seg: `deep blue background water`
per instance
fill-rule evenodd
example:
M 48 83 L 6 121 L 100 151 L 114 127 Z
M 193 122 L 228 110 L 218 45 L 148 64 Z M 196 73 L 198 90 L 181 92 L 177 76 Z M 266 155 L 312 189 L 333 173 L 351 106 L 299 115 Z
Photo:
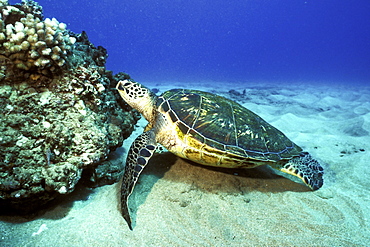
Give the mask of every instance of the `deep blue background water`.
M 186 81 L 190 80 L 243 81 L 248 82 L 252 81 L 325 82 L 357 83 L 370 84 L 370 0 L 364 0 L 223 0 L 93 0 L 81 0 L 77 1 L 65 0 L 38 0 L 44 9 L 45 17 L 54 17 L 61 22 L 65 22 L 70 30 L 79 33 L 84 30 L 95 45 L 100 45 L 106 48 L 109 54 L 107 68 L 117 73 L 121 71 L 129 73 L 137 81 Z M 13 5 L 19 1 L 9 1 Z

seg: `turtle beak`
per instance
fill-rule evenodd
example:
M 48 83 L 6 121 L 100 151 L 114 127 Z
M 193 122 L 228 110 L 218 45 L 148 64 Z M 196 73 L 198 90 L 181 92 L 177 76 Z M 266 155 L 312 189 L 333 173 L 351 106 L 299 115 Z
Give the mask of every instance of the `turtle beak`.
M 131 84 L 126 80 L 122 81 L 119 81 L 116 87 L 117 90 L 121 90 L 123 91 L 125 90 L 125 86 L 127 86 Z
M 124 90 L 124 88 L 120 82 L 117 84 L 117 85 L 116 89 L 119 90 Z

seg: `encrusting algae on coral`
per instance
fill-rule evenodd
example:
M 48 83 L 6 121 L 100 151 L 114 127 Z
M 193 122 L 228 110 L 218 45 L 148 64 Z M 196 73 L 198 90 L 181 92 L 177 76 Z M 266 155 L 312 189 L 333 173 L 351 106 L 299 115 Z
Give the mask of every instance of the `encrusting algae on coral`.
M 0 1 L 0 158 L 0 207 L 10 207 L 25 212 L 32 210 L 62 194 L 67 194 L 73 191 L 77 183 L 85 173 L 87 179 L 100 184 L 117 182 L 123 168 L 118 165 L 112 165 L 107 159 L 110 153 L 120 146 L 125 138 L 129 136 L 138 118 L 137 113 L 120 101 L 117 92 L 111 89 L 121 79 L 130 78 L 125 74 L 121 73 L 115 76 L 104 68 L 108 52 L 102 47 L 96 47 L 88 41 L 87 33 L 76 34 L 67 29 L 67 25 L 52 18 L 44 19 L 41 6 L 33 1 L 24 0 L 19 4 L 9 5 L 7 1 Z

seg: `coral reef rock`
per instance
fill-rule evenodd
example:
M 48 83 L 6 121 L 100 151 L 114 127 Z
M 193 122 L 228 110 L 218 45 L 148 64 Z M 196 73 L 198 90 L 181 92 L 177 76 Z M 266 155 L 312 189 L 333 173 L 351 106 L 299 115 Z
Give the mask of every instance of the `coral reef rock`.
M 101 47 L 96 47 L 89 42 L 86 33 L 76 34 L 68 30 L 65 24 L 53 19 L 44 19 L 41 7 L 35 1 L 24 1 L 19 4 L 9 6 L 7 1 L 0 1 L 0 165 L 0 208 L 13 208 L 23 212 L 29 212 L 63 194 L 67 194 L 73 191 L 78 181 L 87 174 L 87 180 L 98 185 L 116 182 L 121 175 L 122 165 L 113 165 L 108 158 L 112 152 L 122 145 L 124 139 L 130 135 L 139 115 L 124 103 L 113 89 L 118 79 L 129 76 L 122 73 L 115 76 L 109 71 L 105 70 L 106 50 Z

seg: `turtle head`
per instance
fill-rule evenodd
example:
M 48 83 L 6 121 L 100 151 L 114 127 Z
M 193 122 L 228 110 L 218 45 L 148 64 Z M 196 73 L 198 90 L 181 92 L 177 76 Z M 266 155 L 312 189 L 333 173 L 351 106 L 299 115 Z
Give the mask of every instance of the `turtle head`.
M 123 99 L 133 108 L 137 110 L 151 123 L 153 123 L 155 118 L 157 96 L 151 91 L 149 89 L 138 83 L 130 80 L 124 80 L 118 82 L 116 88 Z

